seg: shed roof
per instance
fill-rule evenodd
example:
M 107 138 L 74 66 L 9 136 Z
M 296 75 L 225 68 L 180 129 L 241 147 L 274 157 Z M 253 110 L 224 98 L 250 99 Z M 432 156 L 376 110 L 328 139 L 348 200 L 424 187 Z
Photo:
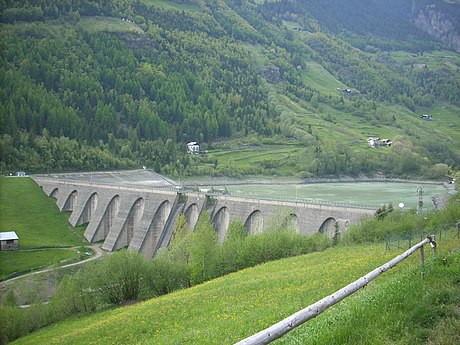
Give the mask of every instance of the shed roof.
M 10 232 L 0 232 L 0 240 L 18 240 L 19 238 L 16 233 L 17 232 L 12 231 Z

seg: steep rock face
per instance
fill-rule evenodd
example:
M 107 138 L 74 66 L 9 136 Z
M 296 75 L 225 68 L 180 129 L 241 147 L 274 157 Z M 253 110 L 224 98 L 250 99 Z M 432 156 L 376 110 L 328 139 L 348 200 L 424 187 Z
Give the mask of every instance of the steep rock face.
M 413 18 L 415 25 L 432 36 L 442 41 L 449 48 L 460 53 L 460 34 L 458 31 L 458 22 L 459 18 L 446 13 L 433 4 L 431 5 L 427 5 L 423 8 L 413 8 L 412 18 Z

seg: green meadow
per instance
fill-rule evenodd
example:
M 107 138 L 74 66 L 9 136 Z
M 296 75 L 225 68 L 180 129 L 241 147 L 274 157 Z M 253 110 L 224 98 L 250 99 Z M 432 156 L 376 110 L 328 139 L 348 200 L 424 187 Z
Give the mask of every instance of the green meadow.
M 56 206 L 56 200 L 46 196 L 35 183 L 32 179 L 19 177 L 1 177 L 0 182 L 0 232 L 15 231 L 19 238 L 20 251 L 11 252 L 2 252 L 0 257 L 1 261 L 0 277 L 2 278 L 14 272 L 31 270 L 41 267 L 52 265 L 67 259 L 74 259 L 77 255 L 76 251 L 57 249 L 48 247 L 72 247 L 84 245 L 86 241 L 83 237 L 84 226 L 73 228 L 68 222 L 68 213 L 61 213 Z
M 8 276 L 16 272 L 25 272 L 49 266 L 54 264 L 59 265 L 63 262 L 68 262 L 80 259 L 80 255 L 75 249 L 65 248 L 49 248 L 47 249 L 23 250 L 7 252 L 3 251 L 0 252 L 0 279 Z
M 332 248 L 325 251 L 267 263 L 216 279 L 197 286 L 133 305 L 103 312 L 62 322 L 17 340 L 15 344 L 221 344 L 232 344 L 275 323 L 301 309 L 330 294 L 398 255 L 399 251 L 385 251 L 384 244 Z M 413 256 L 375 280 L 349 300 L 327 311 L 313 322 L 314 326 L 304 325 L 295 330 L 296 336 L 288 336 L 280 343 L 293 344 L 304 344 L 306 339 L 310 339 L 308 329 L 315 334 L 326 332 L 326 341 L 312 341 L 316 344 L 344 344 L 343 339 L 358 339 L 357 344 L 392 343 L 392 339 L 412 339 L 405 327 L 420 328 L 415 316 L 402 318 L 404 323 L 393 330 L 389 329 L 399 318 L 398 305 L 391 304 L 392 293 L 397 297 L 397 303 L 419 304 L 418 309 L 426 313 L 426 301 L 411 299 L 411 293 L 415 294 L 417 299 L 424 299 L 435 283 L 428 279 L 426 284 L 421 279 L 418 254 Z M 433 275 L 439 284 L 439 268 L 450 272 L 443 290 L 445 312 L 452 309 L 451 301 L 460 290 L 452 278 L 459 269 L 459 240 L 451 240 L 437 251 L 445 260 L 444 268 L 434 263 L 431 251 L 426 250 L 427 276 Z M 361 322 L 359 318 L 365 318 L 365 324 L 372 336 L 357 335 L 353 328 Z M 382 314 L 387 328 L 377 331 Z M 356 318 L 352 326 L 347 327 L 348 318 Z M 438 325 L 434 322 L 424 332 L 429 332 Z M 434 310 L 437 322 L 441 310 Z M 457 250 L 454 255 L 449 255 L 448 250 Z M 363 309 L 372 309 L 371 313 L 363 313 Z M 379 309 L 371 308 L 372 304 L 377 304 Z M 430 317 L 424 314 L 419 319 Z M 414 293 L 423 289 L 423 293 Z M 454 321 L 459 324 L 458 317 Z
M 313 61 L 309 61 L 305 63 L 306 67 L 302 75 L 307 84 L 313 87 L 318 90 L 325 92 L 327 94 L 339 94 L 336 88 L 346 89 L 348 87 L 346 85 L 339 81 L 327 71 L 324 67 L 317 63 Z
M 95 32 L 99 31 L 116 32 L 126 32 L 143 33 L 143 30 L 139 28 L 136 24 L 125 21 L 119 18 L 109 17 L 82 17 L 78 22 L 77 26 L 86 30 Z
M 180 1 L 160 0 L 142 0 L 143 3 L 150 6 L 154 6 L 162 8 L 166 10 L 174 10 L 187 11 L 191 11 L 195 12 L 200 10 L 199 6 L 198 6 L 197 2 L 184 1 L 184 2 Z

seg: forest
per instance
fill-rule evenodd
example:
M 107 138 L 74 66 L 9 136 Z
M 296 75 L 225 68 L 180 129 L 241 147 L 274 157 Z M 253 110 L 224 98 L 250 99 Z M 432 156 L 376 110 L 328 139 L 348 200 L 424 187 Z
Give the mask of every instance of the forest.
M 419 125 L 406 127 L 407 114 L 416 116 L 419 111 L 444 106 L 457 126 L 460 101 L 460 83 L 458 58 L 445 69 L 401 63 L 390 55 L 397 50 L 419 57 L 444 48 L 442 43 L 420 30 L 407 18 L 411 1 L 391 1 L 391 6 L 381 1 L 373 1 L 367 6 L 359 6 L 353 1 L 338 5 L 336 1 L 297 1 L 255 2 L 242 0 L 170 1 L 95 0 L 25 1 L 1 0 L 0 47 L 2 51 L 0 71 L 1 171 L 5 173 L 24 170 L 30 173 L 54 171 L 124 169 L 146 166 L 166 175 L 226 174 L 230 166 L 221 166 L 210 150 L 209 156 L 192 157 L 186 154 L 185 143 L 197 140 L 204 147 L 221 149 L 229 142 L 263 142 L 266 138 L 281 144 L 292 140 L 305 151 L 302 159 L 288 158 L 291 175 L 308 176 L 379 174 L 398 176 L 433 176 L 433 167 L 442 165 L 455 170 L 460 166 L 460 147 L 453 136 L 444 134 L 413 137 L 422 130 Z M 342 118 L 352 125 L 357 121 L 400 137 L 399 146 L 381 155 L 348 147 L 346 140 L 339 135 Z M 327 92 L 312 85 L 305 77 L 311 64 L 322 66 L 331 78 L 357 92 L 353 96 Z M 314 114 L 315 118 L 304 118 L 302 123 L 286 119 L 286 102 Z M 249 172 L 235 165 L 233 173 L 270 174 L 276 171 L 271 161 Z M 405 117 L 400 121 L 388 111 L 389 107 L 400 107 Z M 330 128 L 328 133 L 312 130 L 312 121 L 320 121 L 321 127 Z M 111 29 L 101 29 L 98 24 L 116 23 Z M 394 20 L 400 21 L 400 26 L 388 25 Z M 383 14 L 374 19 L 376 10 Z

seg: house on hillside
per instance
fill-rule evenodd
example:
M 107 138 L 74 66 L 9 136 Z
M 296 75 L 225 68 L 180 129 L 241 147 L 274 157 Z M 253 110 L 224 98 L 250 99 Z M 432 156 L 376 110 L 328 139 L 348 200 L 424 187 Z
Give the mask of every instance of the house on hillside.
M 377 137 L 368 137 L 367 141 L 370 146 L 374 148 L 378 147 L 379 146 L 385 146 L 390 147 L 392 144 L 392 140 L 388 139 L 381 139 Z
M 3 251 L 14 250 L 18 250 L 19 248 L 19 238 L 15 232 L 11 231 L 12 232 L 0 232 L 0 250 Z
M 390 139 L 381 139 L 380 142 L 380 146 L 386 146 L 390 147 L 392 144 L 392 140 Z
M 433 119 L 432 115 L 425 114 L 421 114 L 423 115 L 420 115 L 420 118 L 424 120 L 433 120 Z
M 199 154 L 200 152 L 200 147 L 198 143 L 196 142 L 191 142 L 187 144 L 187 152 L 191 154 Z

